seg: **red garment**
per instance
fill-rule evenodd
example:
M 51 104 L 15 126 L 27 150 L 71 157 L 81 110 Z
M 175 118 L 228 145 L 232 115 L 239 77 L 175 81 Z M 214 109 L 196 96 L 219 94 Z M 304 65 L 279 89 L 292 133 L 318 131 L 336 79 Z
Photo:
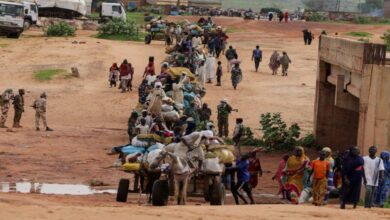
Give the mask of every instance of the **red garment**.
M 258 177 L 259 173 L 262 174 L 262 170 L 260 162 L 260 160 L 256 158 L 251 158 L 250 157 L 249 162 L 248 170 L 250 174 L 249 185 L 253 188 L 255 188 L 258 184 Z
M 155 70 L 154 63 L 152 62 L 150 62 L 145 69 L 144 73 L 144 77 L 148 76 L 149 75 L 153 76 L 154 74 L 155 76 Z
M 278 169 L 277 170 L 275 174 L 275 178 L 278 182 L 279 186 L 279 190 L 278 194 L 280 194 L 283 190 L 284 188 L 281 178 L 283 175 L 283 170 L 284 170 L 286 166 L 286 162 L 283 158 L 279 163 Z
M 120 66 L 119 70 L 120 72 L 120 77 L 127 76 L 129 72 L 129 65 L 127 64 L 122 63 Z
M 121 70 L 119 70 L 120 72 L 120 77 L 127 76 L 129 73 L 132 77 L 133 76 L 134 70 L 132 67 L 130 63 L 126 64 L 122 63 L 119 69 Z
M 288 22 L 289 16 L 288 12 L 286 10 L 284 17 L 286 24 Z

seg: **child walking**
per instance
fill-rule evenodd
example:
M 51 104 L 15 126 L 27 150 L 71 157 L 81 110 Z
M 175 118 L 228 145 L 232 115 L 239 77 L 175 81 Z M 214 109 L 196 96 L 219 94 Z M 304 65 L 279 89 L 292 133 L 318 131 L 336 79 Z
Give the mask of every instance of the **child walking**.
M 312 168 L 311 175 L 314 174 L 312 190 L 313 200 L 313 204 L 317 206 L 321 206 L 324 204 L 324 200 L 327 190 L 327 178 L 329 174 L 330 168 L 330 164 L 329 162 L 325 160 L 326 155 L 326 151 L 321 151 L 319 157 L 319 159 L 312 161 L 311 168 Z

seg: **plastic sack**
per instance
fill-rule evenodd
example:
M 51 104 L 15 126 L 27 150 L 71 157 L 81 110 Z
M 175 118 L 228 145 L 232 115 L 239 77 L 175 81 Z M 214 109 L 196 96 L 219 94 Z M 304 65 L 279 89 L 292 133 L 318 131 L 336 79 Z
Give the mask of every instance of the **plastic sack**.
M 161 149 L 166 145 L 159 143 L 155 143 L 157 144 L 151 146 L 146 150 L 149 152 L 159 149 Z
M 202 171 L 206 173 L 222 173 L 224 168 L 222 164 L 220 164 L 220 162 L 218 158 L 208 158 L 203 161 L 203 169 Z
M 159 135 L 155 134 L 141 134 L 137 136 L 137 138 L 138 140 L 150 143 L 161 142 L 161 137 Z
M 176 78 L 181 76 L 183 72 L 189 77 L 191 81 L 195 80 L 195 76 L 194 75 L 188 68 L 182 67 L 172 67 L 168 69 L 169 73 L 175 81 Z
M 148 147 L 150 145 L 149 142 L 140 140 L 136 137 L 135 136 L 132 140 L 131 145 L 137 147 Z
M 233 163 L 235 158 L 233 152 L 230 151 L 226 149 L 215 149 L 217 150 L 213 150 L 213 152 L 219 159 L 221 163 L 228 164 Z
M 124 163 L 126 164 L 122 165 L 122 168 L 126 171 L 136 171 L 140 170 L 140 163 Z
M 142 153 L 142 155 L 145 151 L 145 149 L 143 148 L 137 147 L 130 145 L 127 146 L 122 148 L 121 151 L 123 154 L 127 155 L 137 153 Z
M 165 112 L 169 112 L 174 110 L 173 106 L 167 104 L 163 104 L 161 108 L 162 111 Z

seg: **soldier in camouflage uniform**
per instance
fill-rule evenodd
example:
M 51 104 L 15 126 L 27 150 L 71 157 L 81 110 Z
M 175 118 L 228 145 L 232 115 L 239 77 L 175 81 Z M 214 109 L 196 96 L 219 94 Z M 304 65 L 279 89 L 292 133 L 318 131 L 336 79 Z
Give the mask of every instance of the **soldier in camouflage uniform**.
M 21 124 L 20 126 L 20 122 L 22 115 L 22 114 L 24 111 L 24 98 L 25 90 L 23 89 L 19 89 L 18 93 L 20 93 L 14 97 L 13 106 L 14 104 L 14 113 L 15 111 L 14 118 L 14 122 L 13 127 L 16 128 L 22 128 Z
M 233 109 L 227 102 L 225 99 L 221 101 L 221 103 L 217 106 L 218 114 L 218 133 L 219 137 L 228 137 L 229 115 Z
M 38 131 L 40 130 L 39 126 L 39 122 L 41 118 L 46 129 L 46 131 L 53 131 L 52 129 L 47 126 L 46 115 L 46 104 L 47 96 L 45 92 L 41 94 L 40 98 L 39 98 L 34 102 L 33 107 L 36 111 L 35 118 L 36 122 L 36 130 Z
M 12 100 L 14 96 L 13 94 L 13 90 L 12 89 L 8 89 L 4 91 L 0 98 L 1 113 L 0 124 L 0 128 L 7 128 L 7 126 L 5 126 L 5 123 L 8 116 L 8 112 L 10 107 L 11 101 Z

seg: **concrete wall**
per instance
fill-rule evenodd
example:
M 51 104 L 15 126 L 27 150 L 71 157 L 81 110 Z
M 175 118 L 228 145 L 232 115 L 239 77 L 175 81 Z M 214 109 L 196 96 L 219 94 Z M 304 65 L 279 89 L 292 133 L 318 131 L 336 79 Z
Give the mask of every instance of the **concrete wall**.
M 384 17 L 389 18 L 390 18 L 390 0 L 384 0 Z
M 319 60 L 317 73 L 314 130 L 317 143 L 321 146 L 329 146 L 338 149 L 344 149 L 349 146 L 356 145 L 360 147 L 362 151 L 366 152 L 369 146 L 376 145 L 381 150 L 386 149 L 390 149 L 390 66 L 385 66 L 385 49 L 383 45 L 379 45 L 326 36 L 320 38 L 319 53 Z

